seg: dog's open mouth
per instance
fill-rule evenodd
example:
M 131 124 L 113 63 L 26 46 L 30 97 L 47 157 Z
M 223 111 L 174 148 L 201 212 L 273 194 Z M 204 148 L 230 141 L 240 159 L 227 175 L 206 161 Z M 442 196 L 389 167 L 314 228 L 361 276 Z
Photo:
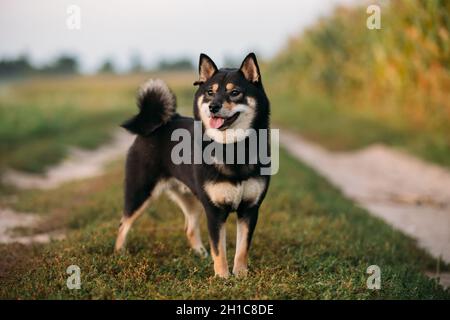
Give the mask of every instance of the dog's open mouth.
M 210 127 L 216 129 L 223 130 L 227 128 L 238 118 L 240 113 L 238 112 L 237 112 L 231 116 L 227 118 L 217 117 L 211 116 L 209 119 L 209 123 Z

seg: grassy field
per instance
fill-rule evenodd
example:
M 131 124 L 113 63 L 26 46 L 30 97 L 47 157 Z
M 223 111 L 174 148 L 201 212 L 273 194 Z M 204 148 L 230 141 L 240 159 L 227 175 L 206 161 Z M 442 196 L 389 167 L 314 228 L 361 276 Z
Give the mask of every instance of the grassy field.
M 419 299 L 449 299 L 450 291 L 445 292 L 423 274 L 422 270 L 435 270 L 436 262 L 416 247 L 414 242 L 357 207 L 309 169 L 282 153 L 279 173 L 273 180 L 268 197 L 263 206 L 251 253 L 251 270 L 249 278 L 224 280 L 213 277 L 212 261 L 199 258 L 190 251 L 184 236 L 182 213 L 164 197 L 156 202 L 136 224 L 130 235 L 127 254 L 113 255 L 113 246 L 120 216 L 123 172 L 121 162 L 112 164 L 104 177 L 83 182 L 72 183 L 53 191 L 31 191 L 22 193 L 13 201 L 3 200 L 3 204 L 19 210 L 39 212 L 49 221 L 38 226 L 39 232 L 64 228 L 68 230 L 68 239 L 43 246 L 0 245 L 0 252 L 0 298 L 135 298 L 168 299 L 182 298 L 193 299 L 372 299 L 392 298 Z M 373 264 L 380 266 L 382 274 L 382 290 L 376 291 L 366 289 L 366 268 Z M 66 289 L 66 268 L 73 263 L 81 267 L 82 290 Z M 232 257 L 235 237 L 234 215 L 229 221 L 229 261 Z M 203 220 L 203 238 L 207 237 Z
M 323 18 L 305 31 L 291 37 L 283 50 L 272 60 L 266 64 L 264 74 L 273 106 L 274 121 L 284 126 L 288 126 L 334 149 L 354 149 L 376 142 L 382 142 L 408 151 L 423 158 L 450 167 L 450 62 L 450 2 L 437 0 L 423 1 L 401 0 L 386 2 L 381 6 L 382 24 L 380 31 L 366 29 L 366 5 L 349 8 L 339 8 L 329 17 Z
M 190 83 L 195 76 L 191 73 L 176 73 L 118 76 L 109 75 L 103 76 L 86 76 L 51 78 L 36 78 L 15 83 L 0 83 L 0 154 L 0 172 L 7 167 L 30 172 L 40 172 L 47 166 L 55 163 L 62 159 L 67 152 L 69 146 L 78 146 L 83 148 L 92 149 L 111 138 L 111 133 L 122 121 L 135 112 L 135 96 L 138 86 L 149 77 L 161 77 L 166 80 L 177 93 L 181 105 L 192 105 L 191 98 L 193 91 L 193 87 L 186 87 L 186 83 Z
M 302 96 L 281 90 L 272 89 L 272 121 L 275 126 L 288 128 L 322 145 L 331 150 L 355 150 L 376 143 L 383 143 L 419 157 L 427 161 L 450 167 L 450 147 L 446 133 L 432 130 L 417 130 L 399 122 L 386 120 L 382 121 L 368 112 L 357 113 L 338 107 L 336 102 L 325 96 L 307 94 Z
M 280 172 L 273 178 L 267 199 L 264 203 L 255 236 L 250 261 L 250 276 L 245 279 L 218 279 L 213 277 L 212 261 L 200 259 L 189 250 L 183 233 L 183 214 L 164 197 L 157 201 L 136 224 L 130 234 L 127 254 L 113 255 L 113 246 L 121 213 L 122 202 L 123 160 L 111 163 L 103 177 L 70 183 L 51 191 L 18 191 L 5 186 L 0 187 L 0 207 L 42 215 L 44 221 L 31 229 L 17 229 L 17 233 L 26 234 L 66 230 L 66 240 L 43 245 L 0 244 L 0 298 L 65 298 L 69 299 L 118 298 L 174 299 L 179 298 L 220 299 L 271 299 L 399 299 L 450 299 L 450 294 L 424 275 L 422 271 L 436 271 L 437 262 L 415 246 L 415 242 L 360 209 L 311 170 L 282 152 L 280 162 Z M 134 96 L 137 86 L 149 75 L 121 76 L 34 80 L 2 87 L 0 110 L 8 116 L 0 118 L 1 126 L 2 169 L 7 166 L 25 170 L 37 171 L 62 158 L 68 144 L 92 148 L 108 138 L 113 129 L 124 119 L 135 112 Z M 160 75 L 168 81 L 180 98 L 180 104 L 190 109 L 193 87 L 187 86 L 195 77 L 190 74 Z M 291 114 L 286 112 L 291 104 L 274 97 L 273 118 L 294 128 L 298 122 L 289 119 Z M 380 266 L 382 274 L 382 290 L 374 291 L 366 289 L 367 267 L 374 264 Z M 66 268 L 73 264 L 81 267 L 82 290 L 69 290 L 66 286 Z M 316 122 L 326 122 L 331 126 L 345 126 L 338 118 L 327 120 L 326 114 L 319 113 L 327 108 L 315 102 Z M 228 253 L 230 263 L 234 252 L 235 232 L 233 215 L 229 221 Z M 203 220 L 202 231 L 205 243 L 207 233 Z M 304 126 L 313 125 L 299 117 Z M 449 266 L 441 265 L 440 270 L 449 270 Z M 362 122 L 361 128 L 371 128 Z M 61 153 L 52 152 L 61 149 Z

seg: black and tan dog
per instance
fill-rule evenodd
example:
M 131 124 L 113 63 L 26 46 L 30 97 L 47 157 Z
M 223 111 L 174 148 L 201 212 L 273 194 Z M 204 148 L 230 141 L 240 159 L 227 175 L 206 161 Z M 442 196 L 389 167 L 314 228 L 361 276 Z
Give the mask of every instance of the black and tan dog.
M 229 164 L 218 161 L 211 164 L 200 164 L 188 163 L 174 164 L 171 152 L 176 143 L 170 137 L 176 129 L 185 129 L 194 137 L 194 119 L 202 122 L 203 130 L 210 139 L 201 143 L 202 150 L 212 143 L 225 146 L 245 142 L 250 138 L 241 132 L 250 129 L 269 129 L 269 103 L 262 84 L 259 69 L 255 55 L 251 53 L 244 60 L 239 69 L 218 69 L 212 60 L 204 54 L 200 55 L 199 70 L 199 79 L 193 84 L 199 86 L 194 99 L 194 111 L 195 119 L 181 116 L 176 113 L 176 99 L 165 83 L 160 80 L 150 80 L 141 87 L 138 98 L 139 113 L 122 125 L 127 129 L 138 135 L 128 153 L 126 164 L 125 195 L 124 210 L 115 247 L 117 251 L 123 248 L 127 234 L 133 222 L 144 210 L 150 201 L 162 191 L 166 192 L 181 208 L 185 216 L 187 238 L 192 248 L 200 255 L 208 256 L 200 236 L 199 221 L 203 209 L 206 214 L 215 274 L 221 277 L 228 277 L 229 271 L 226 256 L 226 240 L 225 223 L 230 212 L 237 212 L 237 237 L 233 271 L 234 275 L 246 275 L 248 268 L 248 251 L 257 221 L 259 208 L 264 198 L 269 185 L 269 175 L 261 175 L 261 169 L 264 165 L 257 154 L 255 162 L 235 163 Z M 245 149 L 247 160 L 251 157 L 249 149 Z

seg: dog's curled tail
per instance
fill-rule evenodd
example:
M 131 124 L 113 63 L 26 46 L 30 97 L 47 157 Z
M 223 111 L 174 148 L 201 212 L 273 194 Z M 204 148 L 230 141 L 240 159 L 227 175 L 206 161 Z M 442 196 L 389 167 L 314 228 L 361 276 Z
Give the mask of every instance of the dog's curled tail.
M 176 111 L 176 97 L 163 80 L 159 79 L 150 79 L 140 87 L 137 98 L 137 104 L 139 109 L 139 113 L 130 119 L 124 122 L 121 126 L 133 133 L 144 136 L 149 135 L 158 128 L 169 122 Z

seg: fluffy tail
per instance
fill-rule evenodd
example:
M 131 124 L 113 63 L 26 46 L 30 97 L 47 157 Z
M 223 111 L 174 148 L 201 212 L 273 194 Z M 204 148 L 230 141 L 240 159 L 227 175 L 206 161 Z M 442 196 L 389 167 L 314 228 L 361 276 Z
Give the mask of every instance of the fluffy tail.
M 165 82 L 159 79 L 151 79 L 143 84 L 140 88 L 138 93 L 137 102 L 139 113 L 130 119 L 124 122 L 121 126 L 133 133 L 144 136 L 148 135 L 155 131 L 158 128 L 170 121 L 176 110 L 176 97 L 168 87 Z

